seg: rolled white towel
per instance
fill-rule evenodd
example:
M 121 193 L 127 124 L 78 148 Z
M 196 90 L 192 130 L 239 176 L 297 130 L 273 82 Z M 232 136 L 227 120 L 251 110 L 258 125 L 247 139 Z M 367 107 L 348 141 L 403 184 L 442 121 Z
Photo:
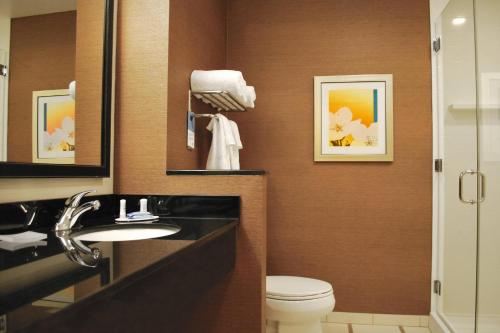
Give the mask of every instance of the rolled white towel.
M 245 102 L 244 106 L 246 107 L 253 108 L 255 107 L 256 94 L 255 89 L 253 86 L 246 86 L 245 89 Z
M 194 70 L 191 75 L 191 90 L 195 92 L 198 91 L 228 91 L 236 100 L 242 104 L 245 104 L 245 92 L 246 83 L 241 72 L 232 70 L 214 70 L 208 71 L 198 70 Z

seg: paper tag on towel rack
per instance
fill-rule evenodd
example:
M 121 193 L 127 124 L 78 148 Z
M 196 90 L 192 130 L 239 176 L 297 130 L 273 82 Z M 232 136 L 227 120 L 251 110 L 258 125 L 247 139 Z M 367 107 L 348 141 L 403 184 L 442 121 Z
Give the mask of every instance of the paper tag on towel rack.
M 195 120 L 196 118 L 194 113 L 192 112 L 188 112 L 187 119 L 187 149 L 191 150 L 195 149 Z

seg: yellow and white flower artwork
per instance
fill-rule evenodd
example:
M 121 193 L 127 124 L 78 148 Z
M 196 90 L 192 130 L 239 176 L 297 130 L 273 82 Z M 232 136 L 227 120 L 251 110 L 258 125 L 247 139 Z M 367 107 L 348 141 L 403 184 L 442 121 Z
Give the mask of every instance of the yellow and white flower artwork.
M 373 122 L 368 126 L 362 123 L 360 118 L 353 120 L 353 115 L 351 109 L 347 107 L 343 107 L 334 112 L 329 112 L 329 145 L 332 146 L 377 146 L 378 126 L 377 122 Z

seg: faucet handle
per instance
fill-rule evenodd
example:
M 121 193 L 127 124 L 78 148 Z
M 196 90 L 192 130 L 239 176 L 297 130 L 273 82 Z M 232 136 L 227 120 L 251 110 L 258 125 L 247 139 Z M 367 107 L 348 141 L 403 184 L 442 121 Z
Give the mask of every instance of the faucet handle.
M 88 190 L 76 194 L 68 198 L 65 202 L 66 207 L 73 208 L 77 208 L 79 205 L 81 199 L 85 196 L 90 193 L 94 193 L 97 191 L 95 190 Z

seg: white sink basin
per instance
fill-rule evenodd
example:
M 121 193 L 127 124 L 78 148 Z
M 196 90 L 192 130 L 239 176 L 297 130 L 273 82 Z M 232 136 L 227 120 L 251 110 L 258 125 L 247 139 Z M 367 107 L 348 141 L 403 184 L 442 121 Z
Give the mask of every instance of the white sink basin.
M 78 241 L 93 241 L 97 242 L 114 241 L 124 241 L 139 240 L 163 237 L 175 234 L 181 230 L 181 228 L 175 225 L 164 224 L 154 223 L 156 224 L 146 225 L 142 224 L 138 225 L 128 225 L 104 226 L 75 232 L 71 234 L 71 238 Z

